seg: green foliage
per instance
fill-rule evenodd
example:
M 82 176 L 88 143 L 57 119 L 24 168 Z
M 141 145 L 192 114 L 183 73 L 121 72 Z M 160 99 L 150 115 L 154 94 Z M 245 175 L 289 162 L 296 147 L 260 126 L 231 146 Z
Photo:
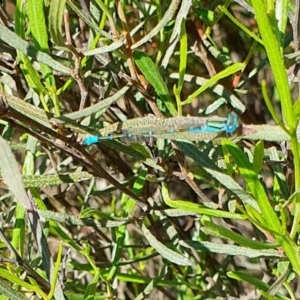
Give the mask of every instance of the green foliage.
M 299 55 L 298 35 L 299 9 L 289 1 L 228 1 L 218 6 L 213 2 L 179 0 L 169 1 L 66 1 L 16 0 L 14 6 L 7 0 L 0 13 L 1 71 L 0 123 L 2 130 L 0 141 L 1 196 L 0 265 L 0 285 L 1 299 L 24 299 L 37 296 L 41 299 L 212 299 L 242 298 L 247 292 L 256 299 L 260 295 L 267 299 L 299 299 L 300 258 L 298 245 L 300 216 L 299 81 L 297 74 Z M 181 132 L 174 134 L 168 130 L 201 113 L 197 121 L 198 128 L 206 121 L 222 125 L 231 109 L 240 115 L 240 127 L 232 134 L 214 132 L 185 135 Z M 159 130 L 145 141 L 103 140 L 96 145 L 84 146 L 82 140 L 86 135 L 119 136 L 139 132 L 143 130 Z

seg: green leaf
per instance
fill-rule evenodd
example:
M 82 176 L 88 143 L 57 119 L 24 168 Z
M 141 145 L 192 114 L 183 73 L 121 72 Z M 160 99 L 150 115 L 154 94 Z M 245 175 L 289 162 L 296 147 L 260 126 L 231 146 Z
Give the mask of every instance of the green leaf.
M 242 135 L 238 136 L 238 138 L 245 139 L 255 140 L 272 141 L 282 142 L 283 141 L 290 141 L 291 139 L 289 135 L 279 126 L 271 125 L 242 125 Z M 300 135 L 298 138 L 300 142 Z M 300 131 L 299 133 L 296 135 L 299 135 Z
M 20 60 L 20 67 L 29 86 L 39 95 L 42 93 L 45 94 L 47 93 L 46 89 L 40 81 L 39 75 L 37 71 L 33 68 L 32 63 L 29 59 L 26 54 L 21 51 L 16 46 L 19 62 Z M 21 38 L 25 39 L 25 29 L 26 19 L 24 2 L 20 1 L 17 1 L 16 18 L 17 19 L 16 26 L 16 32 Z M 7 27 L 2 28 L 4 37 L 5 36 Z M 13 40 L 12 43 L 17 44 L 19 40 Z M 22 44 L 23 40 L 19 38 Z
M 192 264 L 190 260 L 184 256 L 168 248 L 162 243 L 158 241 L 146 227 L 143 223 L 142 225 L 142 230 L 145 236 L 145 237 L 149 243 L 158 253 L 162 255 L 162 257 L 166 259 L 175 264 L 185 266 L 191 266 Z
M 32 209 L 32 204 L 31 204 L 23 185 L 22 178 L 19 168 L 18 164 L 6 140 L 4 140 L 0 135 L 0 166 L 3 179 L 12 193 L 13 193 L 17 200 L 24 208 L 28 209 Z
M 165 52 L 161 65 L 162 70 L 166 70 L 169 64 L 170 59 L 174 56 L 174 53 L 180 37 L 181 41 L 181 46 L 180 46 L 182 49 L 182 46 L 186 48 L 186 50 L 181 49 L 180 51 L 180 64 L 186 64 L 185 60 L 187 59 L 182 56 L 186 56 L 184 52 L 187 52 L 187 39 L 185 27 L 186 25 L 186 20 L 188 17 L 188 13 L 189 13 L 192 2 L 188 0 L 187 0 L 180 2 L 180 8 L 177 14 L 176 15 L 175 23 L 172 29 L 172 33 L 169 39 L 169 43 L 168 47 Z M 177 1 L 172 1 L 170 7 L 176 2 Z M 181 61 L 182 57 L 183 59 L 183 61 Z M 162 18 L 165 18 L 165 14 L 164 17 Z M 179 68 L 182 69 L 182 67 Z
M 267 226 L 271 232 L 277 239 L 284 249 L 286 254 L 291 262 L 295 271 L 299 276 L 300 272 L 300 262 L 298 250 L 297 246 L 293 240 L 289 236 L 282 227 L 281 223 L 269 201 L 268 196 L 263 186 L 259 180 L 257 174 L 256 174 L 247 158 L 241 150 L 233 143 L 227 140 L 224 144 L 237 165 L 242 176 L 246 182 L 251 193 L 252 193 L 258 204 L 261 212 L 264 219 L 264 226 Z
M 147 169 L 142 168 L 138 171 L 137 176 L 138 176 L 134 183 L 133 188 L 133 193 L 137 196 L 141 196 L 143 189 L 145 185 L 148 172 Z M 132 215 L 133 215 L 136 205 L 134 201 L 128 197 L 126 196 L 124 196 L 121 203 L 123 212 L 123 216 Z
M 27 8 L 28 16 L 30 24 L 30 30 L 32 34 L 33 40 L 35 45 L 38 50 L 49 54 L 48 37 L 45 17 L 44 12 L 44 5 L 43 7 L 44 1 L 42 0 L 28 0 L 27 4 Z M 48 65 L 41 64 L 41 68 L 43 76 L 48 84 L 55 87 L 55 80 L 51 69 Z
M 201 20 L 208 24 L 210 24 L 215 21 L 216 17 L 216 14 L 211 10 L 199 8 L 198 7 L 195 11 L 196 16 Z
M 9 298 L 11 300 L 24 300 L 28 298 L 26 297 L 20 293 L 16 290 L 11 287 L 6 281 L 0 280 L 0 292 L 3 297 L 5 296 Z M 6 297 L 5 299 L 7 299 Z
M 280 259 L 281 255 L 278 251 L 269 249 L 265 249 L 257 250 L 249 248 L 233 245 L 220 243 L 220 244 L 209 242 L 187 241 L 186 241 L 179 243 L 183 246 L 187 246 L 192 249 L 215 253 L 225 254 L 235 256 L 245 256 L 250 258 L 265 257 L 276 257 Z
M 34 291 L 38 293 L 42 296 L 47 298 L 46 294 L 43 292 L 37 284 L 33 285 L 33 284 L 28 283 L 22 279 L 2 268 L 0 273 L 0 277 L 4 278 L 14 284 L 22 287 L 30 291 Z M 13 298 L 17 297 L 18 298 L 20 294 L 16 293 L 13 296 Z M 6 292 L 9 292 L 9 289 L 6 289 Z
M 175 143 L 184 154 L 190 157 L 202 168 L 209 174 L 223 185 L 229 190 L 242 200 L 243 203 L 252 206 L 255 210 L 259 211 L 259 207 L 258 207 L 257 203 L 249 193 L 242 188 L 236 181 L 226 174 L 223 173 L 221 169 L 217 167 L 213 161 L 212 161 L 197 148 L 194 144 L 183 142 L 176 141 Z
M 221 5 L 219 5 L 218 8 L 237 26 L 242 29 L 242 31 L 249 35 L 251 37 L 256 41 L 263 45 L 263 41 L 251 30 L 250 30 L 240 22 L 229 12 L 225 6 Z
M 171 97 L 168 89 L 163 79 L 157 69 L 157 67 L 153 62 L 145 53 L 135 50 L 133 56 L 135 62 L 145 77 L 148 82 L 152 85 L 159 98 L 165 105 L 173 117 L 177 115 L 176 108 L 174 102 Z
M 218 99 L 211 104 L 206 107 L 204 111 L 205 116 L 206 115 L 210 114 L 216 110 L 216 106 L 218 107 L 217 108 L 226 102 L 227 103 L 236 111 L 240 113 L 244 113 L 246 109 L 245 105 L 240 101 L 238 97 L 229 90 L 222 85 L 215 83 L 217 84 L 212 84 L 209 88 L 210 91 L 216 95 Z M 208 79 L 198 76 L 193 76 L 189 74 L 185 74 L 184 79 L 185 83 L 186 82 L 194 83 L 200 86 L 202 86 L 208 82 Z M 179 79 L 180 75 L 180 74 L 176 73 L 172 73 L 169 78 Z M 218 59 L 219 57 L 222 54 L 219 54 Z
M 117 49 L 118 49 L 124 45 L 124 39 L 120 39 L 113 42 L 109 45 L 103 46 L 99 48 L 91 49 L 93 50 L 85 51 L 83 54 L 86 56 L 92 56 L 97 54 L 101 54 L 111 52 Z
M 293 109 L 296 117 L 298 119 L 300 119 L 300 99 L 299 99 L 295 101 L 293 105 Z
M 257 173 L 255 174 L 259 174 L 259 172 L 261 169 L 263 164 L 264 154 L 264 145 L 263 141 L 259 141 L 255 146 L 254 150 L 253 159 L 253 170 Z
M 175 0 L 170 2 L 170 4 L 167 11 L 163 14 L 163 17 L 159 23 L 147 34 L 141 39 L 133 45 L 132 44 L 131 49 L 135 49 L 139 47 L 143 44 L 149 41 L 153 37 L 158 34 L 160 30 L 161 30 L 171 21 L 173 17 L 179 9 L 181 4 L 186 4 L 186 1 Z
M 262 281 L 251 275 L 240 272 L 235 272 L 231 271 L 226 273 L 228 277 L 238 280 L 242 282 L 247 282 L 252 285 L 256 288 L 265 292 L 267 292 L 270 288 L 270 286 Z M 288 300 L 291 298 L 286 297 L 281 294 L 277 293 L 276 296 L 277 297 L 276 299 L 284 300 Z
M 225 228 L 224 226 L 220 226 L 215 224 L 212 222 L 208 221 L 204 221 L 204 227 L 201 228 L 201 230 L 208 234 L 221 238 L 229 240 L 234 242 L 240 245 L 257 250 L 264 249 L 273 249 L 278 247 L 280 243 L 273 243 L 254 241 L 249 239 L 244 236 Z
M 101 110 L 103 110 L 103 114 L 110 106 L 110 105 L 118 100 L 130 89 L 130 85 L 127 85 L 123 87 L 118 91 L 112 95 L 103 100 L 96 104 L 85 108 L 81 110 L 67 114 L 65 114 L 61 121 L 64 121 L 64 118 L 74 120 L 89 116 L 100 111 Z M 59 120 L 59 118 L 56 119 Z
M 95 299 L 95 296 L 100 277 L 100 272 L 98 271 L 96 271 L 95 274 L 92 279 L 87 286 L 86 290 L 85 291 L 84 299 L 86 300 Z
M 283 52 L 285 37 L 287 22 L 288 17 L 289 7 L 290 0 L 277 0 L 275 3 L 275 14 L 276 22 L 272 23 L 276 26 L 273 26 L 273 30 L 276 32 L 282 54 Z
M 189 211 L 195 213 L 212 216 L 220 218 L 241 219 L 246 219 L 246 216 L 243 215 L 220 210 L 211 209 L 199 204 L 198 204 L 183 200 L 174 200 L 170 199 L 168 190 L 165 184 L 163 184 L 162 187 L 162 194 L 164 202 L 169 206 L 177 209 Z
M 283 113 L 283 117 L 285 121 L 287 126 L 291 129 L 296 128 L 297 124 L 297 120 L 295 119 L 294 114 L 292 110 L 292 104 L 290 90 L 284 65 L 283 53 L 281 52 L 279 40 L 278 42 L 277 37 L 273 31 L 273 25 L 269 18 L 269 14 L 266 5 L 273 2 L 269 1 L 266 2 L 262 0 L 253 0 L 252 4 L 255 14 L 256 19 L 258 26 L 265 48 L 272 70 L 277 90 L 282 107 Z
M 49 20 L 49 29 L 51 37 L 56 45 L 59 46 L 65 46 L 62 30 L 63 16 L 66 4 L 66 0 L 52 0 L 50 1 Z
M 205 84 L 192 94 L 184 101 L 180 104 L 183 106 L 187 104 L 192 103 L 193 100 L 207 89 L 211 87 L 212 85 L 217 83 L 220 79 L 227 77 L 238 72 L 239 71 L 244 70 L 242 69 L 246 66 L 242 63 L 236 63 L 228 67 L 222 71 L 218 73 L 213 77 L 206 82 Z
M 173 90 L 176 98 L 177 103 L 180 103 L 180 94 L 182 90 L 184 82 L 184 76 L 186 71 L 187 63 L 187 46 L 188 48 L 187 36 L 185 26 L 186 25 L 184 21 L 183 21 L 181 26 L 180 39 L 180 57 L 179 74 L 179 78 L 177 86 L 178 87 L 174 86 Z M 181 111 L 180 114 L 181 116 Z
M 34 59 L 39 62 L 43 63 L 56 70 L 60 72 L 64 72 L 66 74 L 71 74 L 71 70 L 54 59 L 49 55 L 38 50 L 30 44 L 19 37 L 13 32 L 11 31 L 1 24 L 0 25 L 0 39 L 12 47 L 20 51 L 24 54 Z
M 260 210 L 266 221 L 266 222 L 271 229 L 276 232 L 281 232 L 281 225 L 279 220 L 273 208 L 270 204 L 268 197 L 264 188 L 259 179 L 257 174 L 253 168 L 253 167 L 244 153 L 238 148 L 236 144 L 228 140 L 224 140 L 224 144 L 228 152 L 231 156 L 236 164 L 239 170 L 241 175 L 246 182 L 248 187 L 254 198 L 257 202 L 260 208 Z

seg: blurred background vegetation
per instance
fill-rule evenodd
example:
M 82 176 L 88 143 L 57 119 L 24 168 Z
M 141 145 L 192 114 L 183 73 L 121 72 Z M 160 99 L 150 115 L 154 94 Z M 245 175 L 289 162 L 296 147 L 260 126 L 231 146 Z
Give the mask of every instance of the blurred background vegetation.
M 0 11 L 0 114 L 1 118 L 0 161 L 1 172 L 0 291 L 3 299 L 253 299 L 299 299 L 300 262 L 298 244 L 300 213 L 300 165 L 297 129 L 299 114 L 299 1 L 243 1 L 162 1 L 18 0 L 1 2 Z M 218 116 L 224 119 L 232 110 L 240 116 L 240 126 L 235 133 L 209 135 L 201 141 L 172 141 L 163 138 L 128 141 L 106 141 L 90 146 L 83 145 L 82 138 L 90 134 L 108 134 L 112 127 L 136 130 L 148 124 L 149 115 L 162 118 L 198 116 L 200 123 L 203 117 Z

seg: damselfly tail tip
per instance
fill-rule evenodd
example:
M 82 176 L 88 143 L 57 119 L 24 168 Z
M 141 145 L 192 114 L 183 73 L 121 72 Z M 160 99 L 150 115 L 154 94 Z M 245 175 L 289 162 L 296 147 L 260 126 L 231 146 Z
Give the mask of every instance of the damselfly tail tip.
M 83 137 L 82 144 L 87 146 L 98 143 L 99 141 L 99 137 L 95 135 L 93 136 L 88 136 L 84 138 Z

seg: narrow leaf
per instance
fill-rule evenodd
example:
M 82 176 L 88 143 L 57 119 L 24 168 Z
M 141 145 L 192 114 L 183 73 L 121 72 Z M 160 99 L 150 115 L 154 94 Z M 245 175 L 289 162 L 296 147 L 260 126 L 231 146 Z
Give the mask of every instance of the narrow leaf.
M 0 135 L 0 165 L 2 176 L 5 182 L 10 190 L 14 195 L 17 200 L 27 209 L 31 209 L 32 206 L 24 188 L 22 180 L 22 175 L 21 175 L 19 167 L 15 158 L 6 140 L 4 140 Z
M 191 266 L 192 264 L 190 260 L 184 256 L 179 254 L 176 252 L 168 248 L 162 243 L 158 241 L 146 227 L 143 223 L 142 225 L 142 230 L 146 238 L 151 246 L 160 254 L 166 259 L 174 263 L 174 264 L 186 266 Z
M 220 244 L 209 242 L 186 241 L 183 243 L 183 242 L 179 243 L 184 246 L 187 245 L 191 248 L 197 250 L 205 251 L 214 253 L 218 253 L 236 256 L 245 256 L 250 258 L 263 257 L 276 257 L 280 259 L 281 255 L 278 251 L 269 249 L 265 249 L 257 250 L 249 248 L 226 244 Z
M 134 51 L 133 55 L 135 62 L 145 77 L 148 82 L 152 85 L 156 92 L 158 96 L 168 109 L 170 113 L 174 116 L 178 114 L 177 113 L 175 105 L 169 93 L 169 91 L 163 79 L 157 69 L 157 67 L 150 58 L 145 53 L 138 51 Z

